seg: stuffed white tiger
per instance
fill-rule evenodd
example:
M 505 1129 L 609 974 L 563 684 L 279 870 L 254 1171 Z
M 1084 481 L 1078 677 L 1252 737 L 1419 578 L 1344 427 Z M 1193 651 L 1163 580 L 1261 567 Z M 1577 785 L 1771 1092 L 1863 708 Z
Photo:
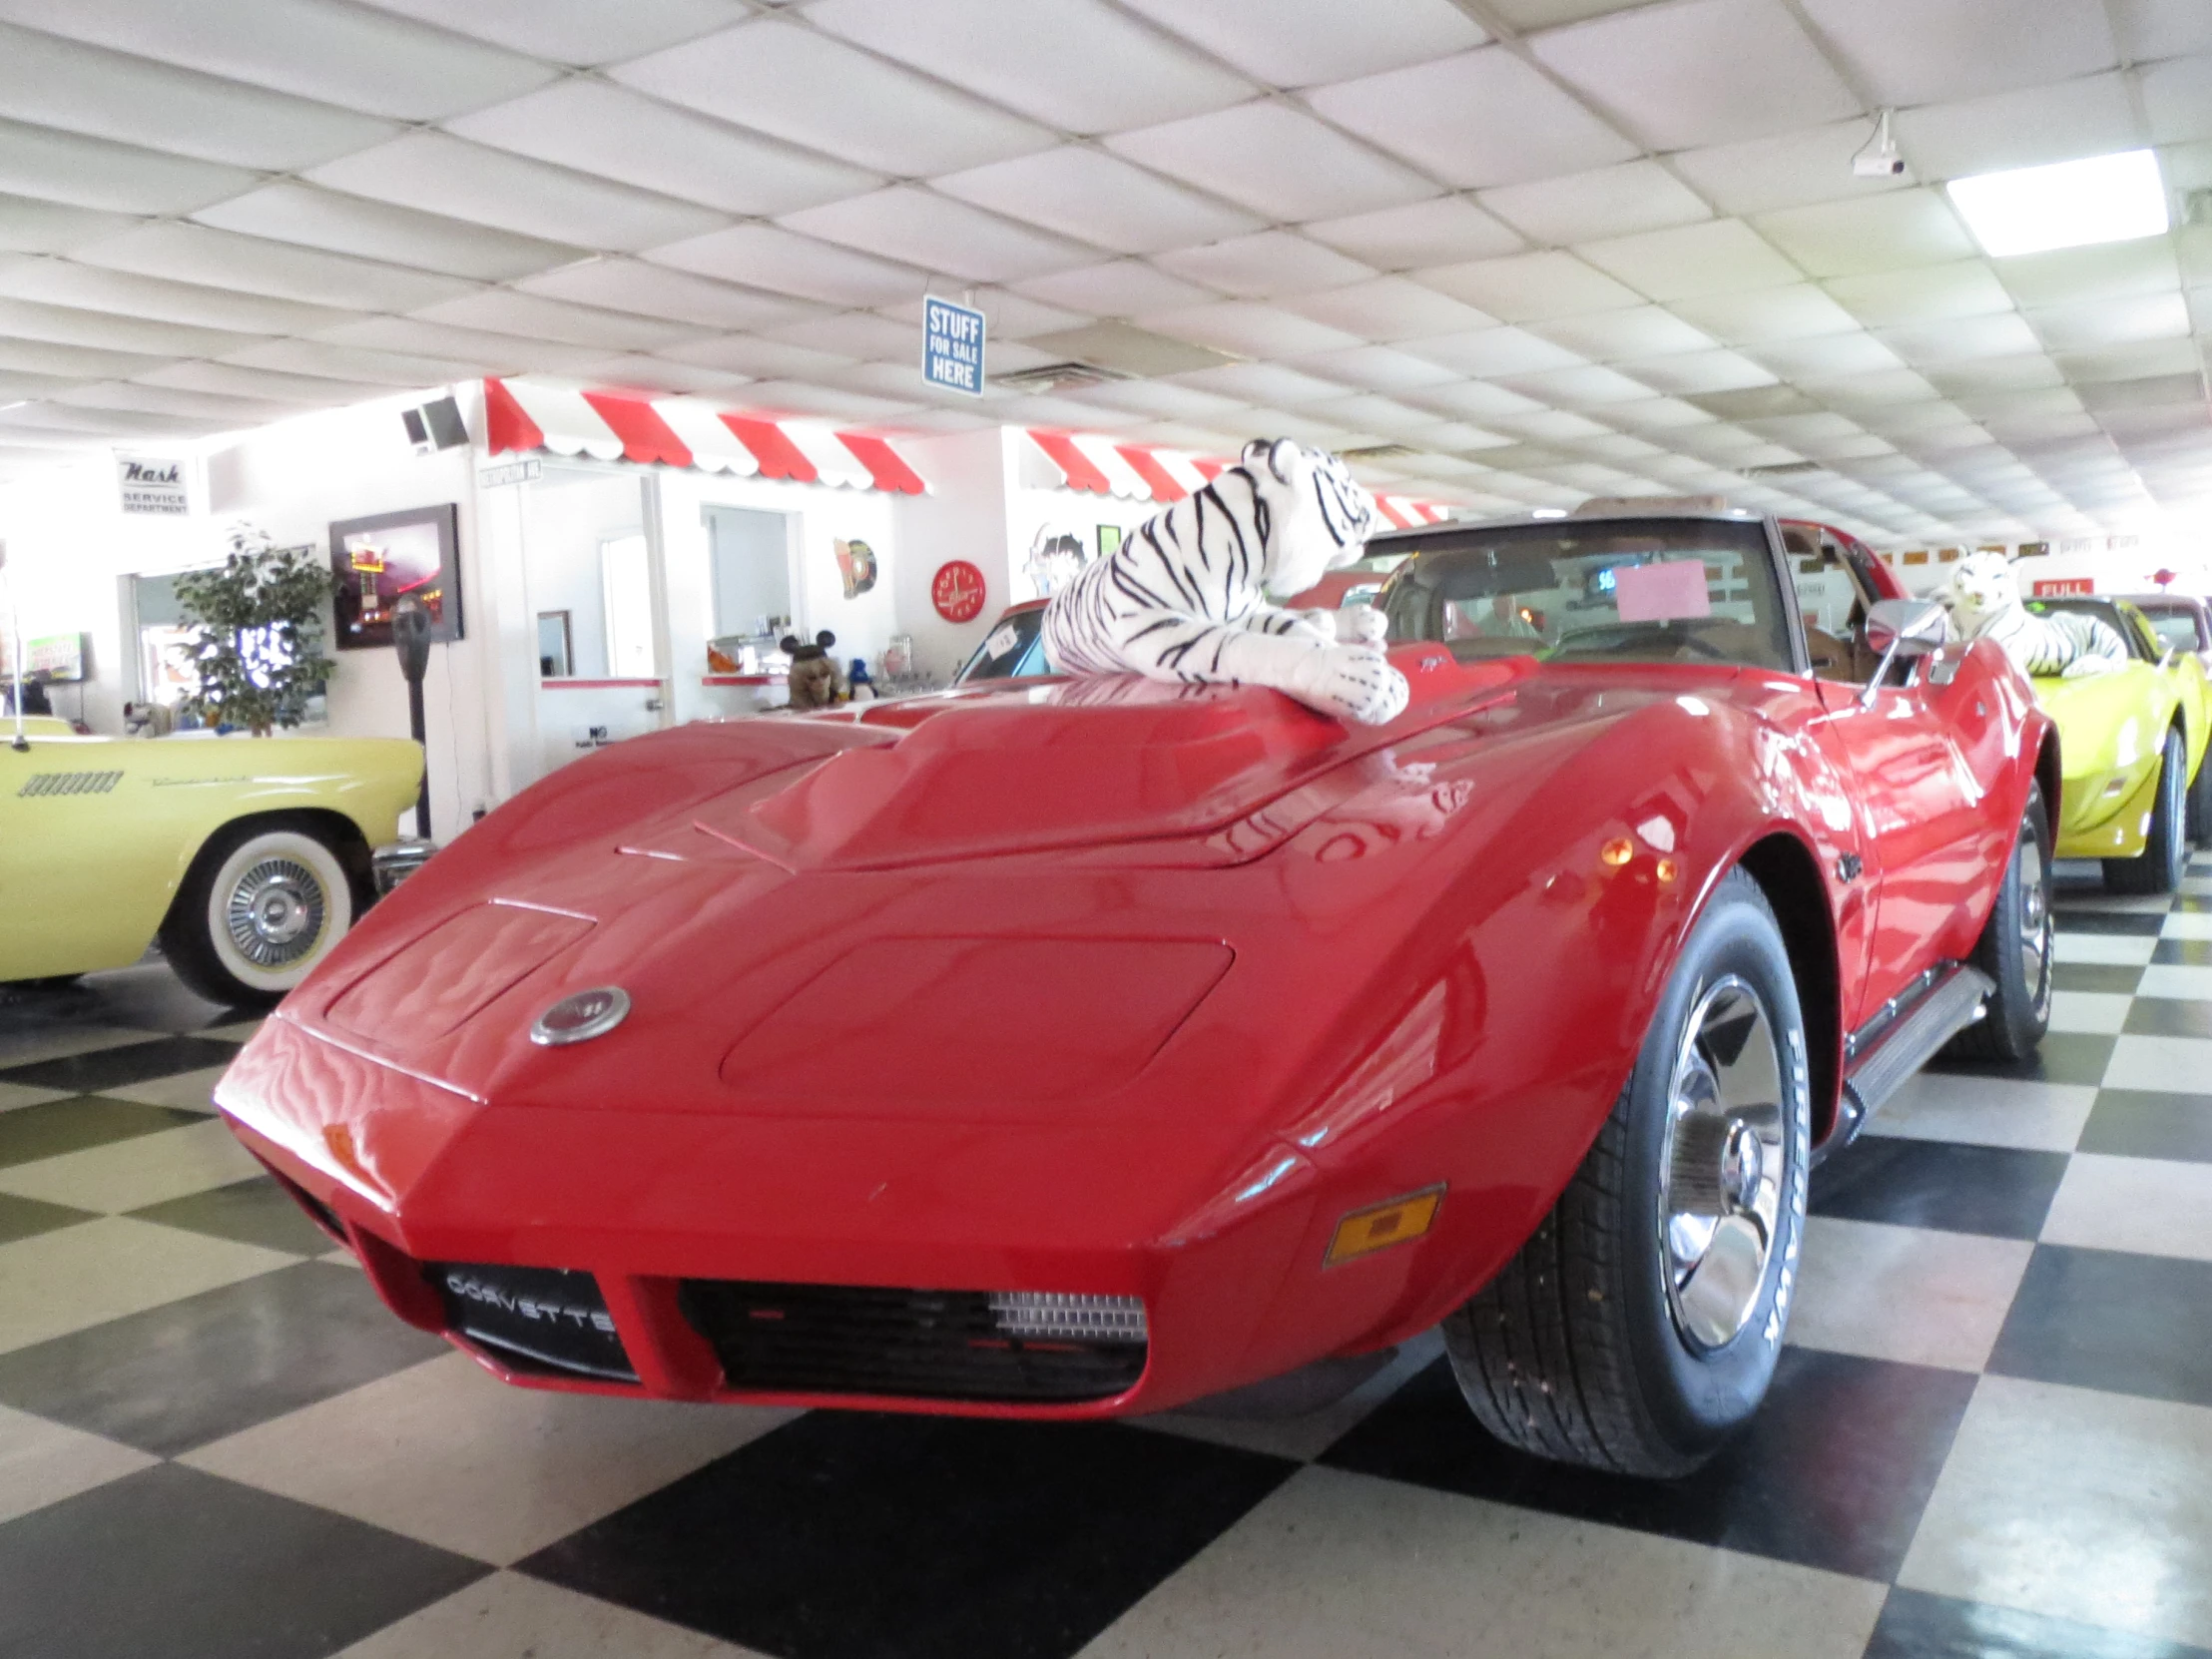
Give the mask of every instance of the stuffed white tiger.
M 2126 643 L 2110 625 L 2095 617 L 2060 611 L 2039 615 L 2026 611 L 2011 560 L 1999 553 L 1975 552 L 1961 559 L 1945 596 L 1955 628 L 1964 639 L 1990 638 L 2003 648 L 2020 670 L 2029 676 L 2078 678 L 2111 672 L 2127 662 Z
M 1356 613 L 1355 640 L 1339 642 L 1334 612 L 1291 612 L 1266 603 L 1267 594 L 1290 596 L 1314 585 L 1325 571 L 1354 563 L 1377 524 L 1376 503 L 1336 457 L 1286 440 L 1250 442 L 1238 464 L 1138 528 L 1117 552 L 1088 566 L 1050 600 L 1042 629 L 1047 657 L 1057 670 L 1076 675 L 1135 673 L 1168 682 L 1267 685 L 1327 714 L 1367 724 L 1386 723 L 1406 708 L 1409 688 L 1380 646 L 1383 619 L 1371 609 Z

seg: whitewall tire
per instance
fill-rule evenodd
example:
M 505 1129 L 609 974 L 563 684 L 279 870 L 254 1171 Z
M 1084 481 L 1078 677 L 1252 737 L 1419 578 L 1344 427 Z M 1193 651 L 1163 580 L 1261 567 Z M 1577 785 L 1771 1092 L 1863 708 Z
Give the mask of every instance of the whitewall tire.
M 177 896 L 161 935 L 165 955 L 187 985 L 206 998 L 234 1005 L 268 1005 L 295 986 L 347 931 L 353 918 L 352 884 L 337 851 L 322 837 L 297 827 L 245 825 L 221 832 L 202 849 Z

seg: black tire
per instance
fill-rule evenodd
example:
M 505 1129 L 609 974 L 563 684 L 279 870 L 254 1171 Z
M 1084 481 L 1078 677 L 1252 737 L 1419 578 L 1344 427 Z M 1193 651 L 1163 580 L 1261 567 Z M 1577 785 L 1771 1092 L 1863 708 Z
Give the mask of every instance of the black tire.
M 1698 1467 L 1755 1412 L 1772 1380 L 1793 1295 L 1805 1211 L 1810 1142 L 1810 1096 L 1803 1017 L 1781 930 L 1761 888 L 1738 869 L 1724 878 L 1683 945 L 1631 1076 L 1583 1163 L 1546 1219 L 1495 1279 L 1442 1323 L 1448 1356 L 1462 1393 L 1485 1429 L 1509 1445 L 1544 1458 L 1625 1474 L 1671 1478 Z M 1743 1188 L 1731 1174 L 1738 1130 L 1730 1126 L 1719 1139 L 1677 1128 L 1703 1118 L 1683 1077 L 1719 1053 L 1721 1068 L 1756 1061 L 1771 1053 L 1771 1071 L 1761 1087 L 1775 1097 L 1758 1121 L 1773 1128 L 1756 1191 L 1769 1206 L 1758 1275 L 1736 1281 L 1752 1288 L 1731 1335 L 1725 1317 L 1693 1336 L 1699 1316 L 1683 1311 L 1703 1263 L 1678 1276 L 1672 1218 L 1700 1178 L 1718 1205 Z M 1772 1041 L 1762 1048 L 1756 1029 L 1707 1024 L 1709 1010 L 1749 993 Z
M 2006 1062 L 2023 1060 L 2032 1055 L 2048 1027 L 2052 983 L 2051 850 L 2050 828 L 2039 785 L 2032 786 L 1997 898 L 1970 959 L 1996 986 L 1985 1001 L 1983 1018 L 1960 1031 L 1947 1046 L 1947 1053 L 1960 1058 Z
M 2198 846 L 2212 846 L 2212 746 L 2208 748 L 2200 760 L 2197 774 L 2190 786 L 2187 796 L 2186 821 L 2189 839 Z
M 2175 890 L 2184 873 L 2189 855 L 2186 832 L 2186 749 L 2179 729 L 2169 729 L 2162 751 L 2159 782 L 2144 850 L 2137 858 L 2102 860 L 2103 882 L 2109 892 L 2157 895 Z
M 200 850 L 174 898 L 158 935 L 164 957 L 190 989 L 211 1001 L 242 1008 L 272 1007 L 314 966 L 349 928 L 359 909 L 345 851 L 319 825 L 288 817 L 243 821 L 219 830 Z

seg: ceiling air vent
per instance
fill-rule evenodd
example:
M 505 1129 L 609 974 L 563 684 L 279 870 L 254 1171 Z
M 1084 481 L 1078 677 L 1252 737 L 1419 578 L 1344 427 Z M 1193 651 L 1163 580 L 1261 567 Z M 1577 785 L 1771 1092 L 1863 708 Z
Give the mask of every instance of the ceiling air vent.
M 1798 460 L 1792 462 L 1753 466 L 1739 469 L 1740 475 L 1749 478 L 1773 478 L 1793 476 L 1822 470 L 1821 463 L 1810 460 Z
M 1121 378 L 1166 375 L 1225 365 L 1237 360 L 1228 354 L 1145 330 L 1124 322 L 1104 321 L 1028 337 L 1021 344 Z M 992 376 L 1003 383 L 1016 381 L 1018 375 Z
M 989 376 L 992 389 L 1034 393 L 1113 382 L 1132 378 L 1129 374 L 1078 361 L 1062 361 L 1009 372 L 997 372 Z
M 1409 457 L 1419 453 L 1412 447 L 1403 443 L 1388 442 L 1379 444 L 1349 448 L 1339 451 L 1340 458 L 1350 461 L 1380 461 Z

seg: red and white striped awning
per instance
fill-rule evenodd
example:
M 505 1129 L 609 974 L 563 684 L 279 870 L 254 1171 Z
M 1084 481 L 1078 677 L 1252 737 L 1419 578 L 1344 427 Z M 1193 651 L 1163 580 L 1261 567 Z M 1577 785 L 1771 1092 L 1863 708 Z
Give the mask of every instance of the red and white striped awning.
M 1102 435 L 1027 428 L 1027 435 L 1059 473 L 1061 486 L 1079 492 L 1169 503 L 1184 497 L 1225 470 L 1232 462 L 1159 447 L 1119 443 Z M 1451 513 L 1446 505 L 1405 496 L 1377 494 L 1378 507 L 1394 527 L 1404 528 L 1444 521 Z
M 724 409 L 703 399 L 688 397 L 649 398 L 635 393 L 574 388 L 537 380 L 487 378 L 483 383 L 489 453 L 545 451 L 560 455 L 661 464 L 750 476 L 914 494 L 925 493 L 925 483 L 884 438 L 809 421 L 772 419 Z

